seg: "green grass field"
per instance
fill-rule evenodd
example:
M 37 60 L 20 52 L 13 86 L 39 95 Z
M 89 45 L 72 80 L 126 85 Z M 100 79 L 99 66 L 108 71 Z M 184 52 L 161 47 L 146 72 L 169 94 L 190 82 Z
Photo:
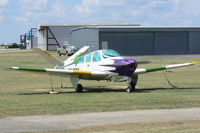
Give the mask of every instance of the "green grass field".
M 0 49 L 5 49 L 5 46 L 1 46 L 0 44 Z
M 166 73 L 167 76 L 172 83 L 179 87 L 178 89 L 172 88 L 167 82 L 162 71 L 148 74 L 140 75 L 138 83 L 137 90 L 133 93 L 129 94 L 125 92 L 127 86 L 126 83 L 119 83 L 103 81 L 80 81 L 85 88 L 84 93 L 75 93 L 75 92 L 68 78 L 63 79 L 65 88 L 60 90 L 60 85 L 61 77 L 52 77 L 54 87 L 60 94 L 49 94 L 50 88 L 50 79 L 49 75 L 41 75 L 37 73 L 33 73 L 11 70 L 7 69 L 8 66 L 44 67 L 47 68 L 55 67 L 50 64 L 42 57 L 32 52 L 20 52 L 16 53 L 0 53 L 0 117 L 9 116 L 34 115 L 47 114 L 61 114 L 72 113 L 89 112 L 112 111 L 124 110 L 147 109 L 185 108 L 190 107 L 200 107 L 200 65 L 196 65 L 172 70 Z M 153 63 L 139 66 L 139 67 L 156 66 L 164 64 L 170 64 L 187 62 L 200 61 L 198 58 L 170 58 L 164 59 L 139 59 L 142 60 L 149 60 Z

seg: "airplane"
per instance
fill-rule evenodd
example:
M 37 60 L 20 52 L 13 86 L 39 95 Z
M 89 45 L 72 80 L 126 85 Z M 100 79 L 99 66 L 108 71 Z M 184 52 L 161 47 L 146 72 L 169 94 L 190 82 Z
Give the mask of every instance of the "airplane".
M 137 68 L 138 64 L 140 64 L 140 63 L 133 59 L 127 58 L 122 57 L 119 53 L 114 50 L 110 49 L 104 49 L 91 52 L 87 52 L 89 51 L 89 46 L 85 46 L 82 48 L 73 55 L 63 62 L 59 60 L 52 56 L 49 52 L 40 50 L 41 49 L 35 49 L 36 51 L 42 55 L 47 59 L 55 64 L 58 64 L 53 68 L 42 68 L 22 67 L 18 67 L 14 66 L 8 67 L 11 69 L 27 71 L 36 72 L 41 72 L 59 76 L 64 77 L 69 76 L 71 80 L 72 85 L 76 92 L 79 93 L 83 92 L 83 86 L 78 82 L 81 80 L 105 80 L 119 82 L 127 82 L 128 86 L 129 87 L 125 90 L 129 93 L 133 92 L 134 91 L 137 84 L 138 79 L 138 75 L 147 73 L 180 67 L 194 65 L 199 63 L 197 62 L 185 63 L 168 65 L 162 66 L 142 68 Z

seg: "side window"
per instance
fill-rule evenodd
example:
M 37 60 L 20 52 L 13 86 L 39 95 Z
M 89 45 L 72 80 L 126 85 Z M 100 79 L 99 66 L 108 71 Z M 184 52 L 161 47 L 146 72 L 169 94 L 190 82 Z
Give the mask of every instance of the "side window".
M 81 63 L 85 62 L 84 61 L 85 55 L 83 55 L 83 57 L 82 55 L 78 61 L 78 64 Z
M 87 63 L 92 61 L 91 60 L 92 53 L 89 53 L 86 57 L 86 61 Z
M 95 52 L 93 55 L 93 62 L 96 62 L 101 61 L 101 57 L 100 52 Z

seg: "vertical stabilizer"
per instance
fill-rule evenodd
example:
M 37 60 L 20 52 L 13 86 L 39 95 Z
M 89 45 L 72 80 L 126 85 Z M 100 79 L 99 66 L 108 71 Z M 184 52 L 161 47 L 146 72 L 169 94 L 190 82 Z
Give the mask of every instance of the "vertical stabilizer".
M 85 46 L 83 47 L 78 51 L 70 57 L 65 61 L 64 62 L 64 66 L 65 66 L 75 63 L 79 58 L 79 57 L 85 53 L 86 53 L 86 52 L 89 48 L 89 46 Z

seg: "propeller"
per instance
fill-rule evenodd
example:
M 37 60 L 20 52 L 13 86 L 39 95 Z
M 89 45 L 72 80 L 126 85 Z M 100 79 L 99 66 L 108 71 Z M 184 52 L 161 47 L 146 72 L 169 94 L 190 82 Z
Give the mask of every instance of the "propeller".
M 136 61 L 137 64 L 151 64 L 151 61 Z

